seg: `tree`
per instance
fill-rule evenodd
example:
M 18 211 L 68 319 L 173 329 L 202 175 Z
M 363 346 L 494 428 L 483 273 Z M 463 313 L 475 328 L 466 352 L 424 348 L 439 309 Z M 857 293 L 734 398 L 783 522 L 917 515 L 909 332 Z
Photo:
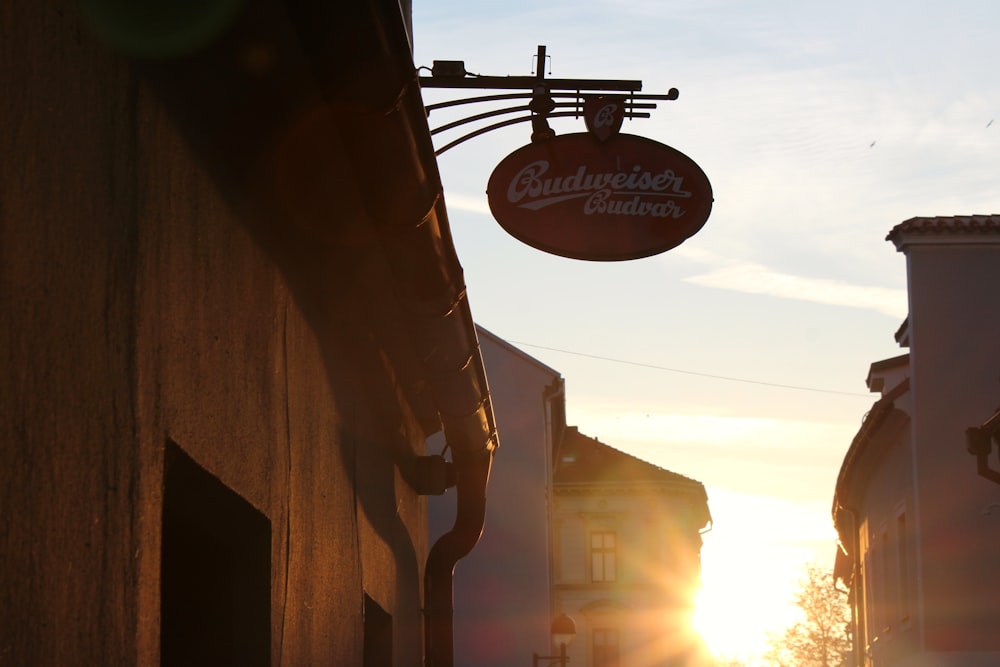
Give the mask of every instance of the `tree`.
M 749 667 L 748 663 L 736 658 L 727 657 L 725 658 L 718 658 L 712 663 L 711 667 Z
M 834 587 L 832 573 L 814 562 L 806 565 L 794 599 L 804 617 L 781 633 L 769 637 L 770 649 L 766 657 L 772 664 L 781 667 L 841 667 L 846 664 L 846 656 L 851 648 L 850 629 L 850 610 L 844 595 Z

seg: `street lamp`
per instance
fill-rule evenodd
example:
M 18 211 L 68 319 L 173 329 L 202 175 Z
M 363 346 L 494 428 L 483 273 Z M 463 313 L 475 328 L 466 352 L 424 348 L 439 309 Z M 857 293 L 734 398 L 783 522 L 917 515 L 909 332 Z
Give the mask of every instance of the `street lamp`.
M 569 660 L 566 651 L 567 645 L 572 641 L 576 634 L 575 623 L 572 618 L 564 613 L 562 613 L 553 620 L 551 627 L 551 634 L 553 642 L 559 647 L 559 655 L 555 656 L 543 656 L 533 653 L 533 667 L 538 667 L 540 661 L 551 662 L 555 662 L 562 667 L 568 664 Z

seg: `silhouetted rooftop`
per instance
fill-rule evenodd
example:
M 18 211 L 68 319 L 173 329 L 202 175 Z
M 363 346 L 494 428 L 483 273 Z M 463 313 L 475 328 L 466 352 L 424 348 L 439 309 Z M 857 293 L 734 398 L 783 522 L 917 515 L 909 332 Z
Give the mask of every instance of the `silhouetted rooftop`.
M 704 488 L 700 482 L 676 473 L 664 469 L 607 445 L 594 438 L 581 434 L 576 426 L 567 426 L 563 433 L 554 465 L 553 481 L 557 484 L 590 483 L 600 482 L 604 483 L 641 482 L 672 483 Z

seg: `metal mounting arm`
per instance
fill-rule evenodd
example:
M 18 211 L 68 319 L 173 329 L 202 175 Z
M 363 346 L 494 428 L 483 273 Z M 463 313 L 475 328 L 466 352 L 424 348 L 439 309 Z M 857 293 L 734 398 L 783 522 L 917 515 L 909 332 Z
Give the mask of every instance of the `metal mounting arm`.
M 655 101 L 675 101 L 680 93 L 673 87 L 666 94 L 640 94 L 642 82 L 637 80 L 585 79 L 553 79 L 545 77 L 544 66 L 547 47 L 539 44 L 537 54 L 536 74 L 529 76 L 484 76 L 468 74 L 462 61 L 435 61 L 430 76 L 418 76 L 420 85 L 425 88 L 504 90 L 526 90 L 531 92 L 470 97 L 432 104 L 425 107 L 428 117 L 432 111 L 460 105 L 518 99 L 531 99 L 528 105 L 497 109 L 469 116 L 446 124 L 431 130 L 433 135 L 470 123 L 506 114 L 528 111 L 529 115 L 503 121 L 474 130 L 434 151 L 439 155 L 454 146 L 487 132 L 521 122 L 531 121 L 533 126 L 532 141 L 539 141 L 555 136 L 546 119 L 554 117 L 580 117 L 586 96 L 609 92 L 626 93 L 625 118 L 647 118 L 651 115 L 636 109 L 656 109 Z M 558 108 L 575 110 L 552 113 Z

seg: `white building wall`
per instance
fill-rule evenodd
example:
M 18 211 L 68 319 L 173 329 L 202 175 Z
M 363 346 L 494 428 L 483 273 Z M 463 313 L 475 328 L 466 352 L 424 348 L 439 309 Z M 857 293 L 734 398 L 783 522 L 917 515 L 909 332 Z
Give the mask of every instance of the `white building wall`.
M 561 389 L 561 375 L 481 328 L 478 333 L 499 432 L 500 441 L 489 483 L 486 519 L 483 536 L 473 551 L 456 565 L 454 581 L 454 646 L 456 667 L 523 667 L 531 664 L 532 654 L 547 652 L 551 619 L 547 504 L 552 452 L 550 416 L 550 394 Z M 430 545 L 452 526 L 454 519 L 454 488 L 443 496 L 429 498 Z
M 1000 664 L 1000 632 L 996 631 L 1000 608 L 1000 516 L 987 510 L 1000 502 L 1000 486 L 977 475 L 974 458 L 966 450 L 965 429 L 980 424 L 1000 406 L 1000 233 L 978 234 L 958 229 L 958 233 L 901 233 L 893 241 L 906 256 L 909 287 L 912 415 L 918 551 L 919 604 L 924 656 L 932 664 L 963 665 Z

